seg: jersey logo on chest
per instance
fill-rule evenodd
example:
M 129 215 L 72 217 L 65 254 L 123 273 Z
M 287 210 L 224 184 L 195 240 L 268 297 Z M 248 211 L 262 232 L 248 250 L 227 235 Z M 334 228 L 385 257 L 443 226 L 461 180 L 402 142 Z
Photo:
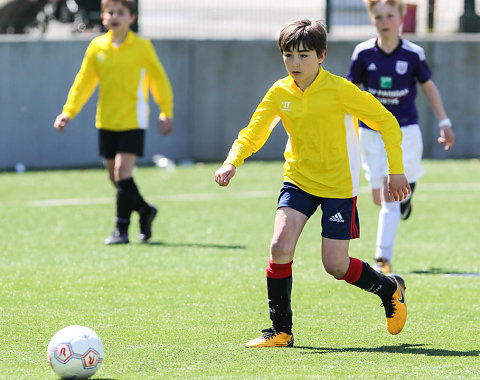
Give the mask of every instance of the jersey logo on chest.
M 291 107 L 290 109 L 291 102 L 286 101 L 282 101 L 284 102 L 280 102 L 282 103 L 282 107 L 281 111 L 292 111 Z
M 406 61 L 402 61 L 398 60 L 400 61 L 396 61 L 396 71 L 399 75 L 403 75 L 407 73 L 408 67 L 408 62 Z

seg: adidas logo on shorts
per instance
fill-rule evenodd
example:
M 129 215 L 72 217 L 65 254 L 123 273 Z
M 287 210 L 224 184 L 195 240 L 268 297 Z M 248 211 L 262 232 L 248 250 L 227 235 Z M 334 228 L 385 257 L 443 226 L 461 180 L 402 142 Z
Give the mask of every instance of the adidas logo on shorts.
M 337 213 L 330 218 L 329 220 L 333 222 L 344 223 L 344 220 L 341 214 L 339 212 Z

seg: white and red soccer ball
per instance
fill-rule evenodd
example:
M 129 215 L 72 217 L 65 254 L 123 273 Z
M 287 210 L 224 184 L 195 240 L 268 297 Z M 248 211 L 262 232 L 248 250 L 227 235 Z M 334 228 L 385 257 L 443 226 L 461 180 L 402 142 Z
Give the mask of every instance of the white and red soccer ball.
M 47 357 L 54 372 L 62 378 L 83 379 L 87 379 L 95 374 L 103 360 L 104 351 L 102 342 L 96 333 L 89 328 L 76 325 L 72 325 L 59 330 L 52 338 L 48 346 L 47 353 Z

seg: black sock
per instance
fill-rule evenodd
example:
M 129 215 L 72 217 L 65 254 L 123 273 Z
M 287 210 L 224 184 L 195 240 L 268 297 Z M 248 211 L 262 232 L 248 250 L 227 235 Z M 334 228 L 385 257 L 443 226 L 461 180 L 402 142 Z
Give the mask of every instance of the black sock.
M 134 207 L 134 210 L 138 212 L 139 211 L 141 210 L 149 207 L 149 204 L 144 200 L 142 196 L 138 193 L 138 197 Z
M 125 220 L 117 218 L 116 221 L 116 228 L 121 235 L 127 234 L 128 232 L 129 222 L 130 224 L 129 220 Z
M 396 288 L 396 284 L 394 280 L 383 274 L 376 271 L 367 263 L 363 261 L 362 271 L 360 277 L 357 281 L 351 284 L 372 293 L 377 294 L 381 298 L 389 297 L 395 292 Z
M 124 186 L 133 194 L 135 199 L 133 205 L 133 210 L 138 211 L 144 208 L 149 207 L 148 203 L 147 203 L 139 192 L 138 188 L 133 178 L 129 178 L 118 182 L 118 183 L 122 182 L 122 186 Z
M 270 317 L 272 321 L 274 330 L 292 334 L 292 319 L 291 300 L 292 280 L 292 276 L 278 279 L 267 277 L 267 282 L 268 298 Z
M 135 183 L 136 182 L 133 182 L 133 186 L 135 186 L 137 197 L 133 210 L 137 211 L 137 212 L 143 209 L 145 209 L 149 207 L 149 204 L 147 203 L 139 192 L 139 191 Z
M 138 196 L 138 191 L 136 186 L 132 178 L 129 178 L 116 182 L 117 191 L 116 198 L 117 225 L 119 228 L 119 224 L 128 225 L 130 220 L 131 213 L 136 203 Z

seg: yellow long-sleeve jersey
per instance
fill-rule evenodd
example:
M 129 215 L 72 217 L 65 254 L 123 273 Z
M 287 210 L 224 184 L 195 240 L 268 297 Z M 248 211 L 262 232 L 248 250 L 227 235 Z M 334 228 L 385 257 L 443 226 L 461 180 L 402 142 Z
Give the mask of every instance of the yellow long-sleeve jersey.
M 115 46 L 111 43 L 112 33 L 108 32 L 92 40 L 87 49 L 80 69 L 70 90 L 63 112 L 73 119 L 80 111 L 99 83 L 99 94 L 96 117 L 96 128 L 114 131 L 121 131 L 135 129 L 144 129 L 148 127 L 149 109 L 148 94 L 150 89 L 154 99 L 166 117 L 173 117 L 173 96 L 170 83 L 164 69 L 157 56 L 150 40 L 142 38 L 129 31 L 125 40 L 119 47 Z
M 344 78 L 332 74 L 320 67 L 318 75 L 312 84 L 303 92 L 295 83 L 291 76 L 279 80 L 269 90 L 255 111 L 247 127 L 241 130 L 230 151 L 225 162 L 237 166 L 242 164 L 247 157 L 256 152 L 264 145 L 276 124 L 281 120 L 289 138 L 285 149 L 284 180 L 293 183 L 305 191 L 316 196 L 330 198 L 350 198 L 358 194 L 360 171 L 360 155 L 358 135 L 358 119 L 364 121 L 367 125 L 381 133 L 386 149 L 390 174 L 403 174 L 401 142 L 402 133 L 395 117 L 378 101 L 370 94 L 361 90 Z

